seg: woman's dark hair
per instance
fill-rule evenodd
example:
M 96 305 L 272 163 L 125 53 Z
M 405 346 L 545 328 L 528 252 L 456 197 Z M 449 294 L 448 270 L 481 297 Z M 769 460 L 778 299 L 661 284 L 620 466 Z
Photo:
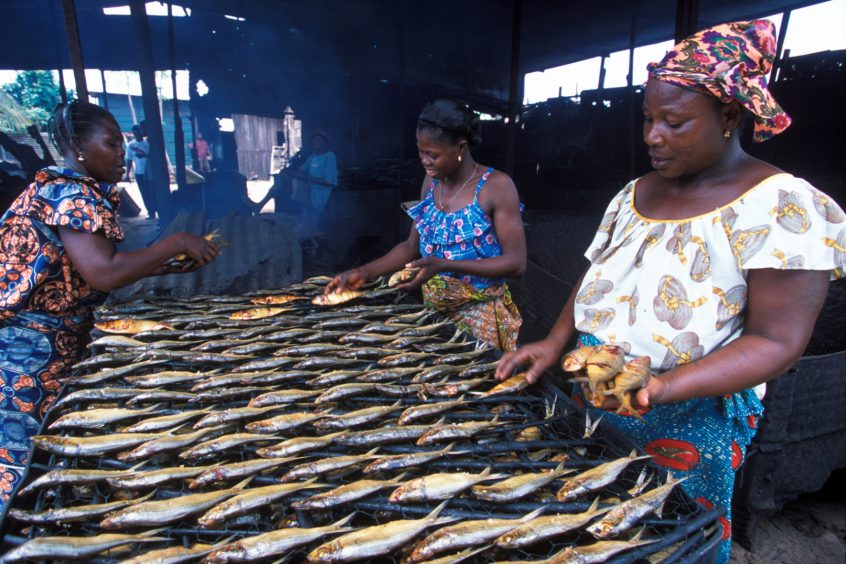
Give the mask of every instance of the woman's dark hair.
M 98 105 L 74 100 L 66 104 L 57 104 L 49 123 L 50 138 L 60 153 L 64 154 L 69 149 L 78 150 L 80 142 L 85 139 L 98 127 L 102 126 L 104 122 L 116 121 L 112 114 Z
M 446 99 L 438 99 L 426 105 L 421 112 L 417 124 L 417 131 L 427 131 L 438 141 L 451 145 L 457 145 L 461 140 L 465 140 L 472 146 L 481 143 L 479 115 L 467 105 L 457 101 Z

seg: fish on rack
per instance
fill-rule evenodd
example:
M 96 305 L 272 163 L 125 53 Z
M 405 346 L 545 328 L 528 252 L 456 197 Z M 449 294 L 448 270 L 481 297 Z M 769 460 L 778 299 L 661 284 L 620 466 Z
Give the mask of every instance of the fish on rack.
M 599 508 L 599 497 L 597 497 L 588 510 L 580 513 L 564 513 L 537 517 L 512 529 L 495 540 L 495 546 L 506 549 L 519 549 L 566 533 L 577 529 L 610 510 L 611 506 Z
M 396 488 L 389 496 L 389 501 L 396 503 L 418 502 L 422 501 L 450 499 L 457 494 L 469 489 L 473 486 L 482 482 L 506 478 L 508 474 L 498 473 L 491 473 L 491 468 L 487 467 L 482 473 L 474 474 L 465 472 L 435 473 L 413 479 Z
M 151 497 L 155 492 L 136 499 L 127 499 L 98 504 L 86 504 L 77 506 L 54 508 L 39 512 L 22 510 L 15 508 L 10 508 L 8 512 L 9 516 L 17 520 L 29 523 L 40 524 L 54 523 L 61 524 L 87 520 L 104 515 L 107 513 L 119 510 L 133 504 L 145 501 Z
M 197 519 L 197 523 L 200 527 L 207 528 L 217 525 L 237 516 L 250 512 L 307 489 L 327 487 L 325 484 L 316 483 L 316 478 L 312 478 L 303 482 L 275 484 L 261 487 L 248 489 L 214 506 Z
M 36 537 L 9 551 L 3 557 L 3 562 L 8 563 L 32 560 L 78 560 L 93 557 L 108 550 L 130 544 L 164 542 L 169 541 L 167 537 L 155 536 L 164 529 L 156 529 L 136 534 L 121 534 L 107 533 L 90 536 L 44 536 Z
M 536 517 L 546 509 L 542 506 L 519 518 L 507 519 L 497 519 L 493 518 L 474 520 L 469 519 L 440 528 L 416 544 L 408 557 L 407 561 L 412 564 L 431 560 L 437 554 L 469 547 L 476 547 L 489 542 Z
M 546 472 L 536 473 L 527 473 L 512 477 L 500 482 L 489 485 L 477 485 L 472 488 L 473 495 L 481 500 L 503 503 L 511 502 L 524 497 L 553 482 L 564 475 L 576 471 L 564 468 L 565 462 L 562 462 L 559 466 Z
M 353 516 L 353 514 L 327 526 L 304 528 L 299 527 L 285 528 L 244 538 L 226 545 L 210 553 L 202 562 L 209 564 L 214 564 L 228 562 L 250 562 L 260 559 L 286 554 L 297 548 L 328 536 L 353 531 L 352 527 L 347 526 Z
M 200 473 L 194 480 L 189 483 L 189 489 L 197 489 L 212 483 L 224 482 L 249 476 L 253 476 L 265 471 L 278 468 L 278 467 L 298 459 L 297 457 L 283 457 L 281 458 L 266 458 L 252 459 L 236 463 L 211 465 Z
M 613 508 L 600 519 L 588 527 L 587 531 L 600 540 L 618 535 L 630 528 L 648 513 L 655 512 L 661 517 L 661 509 L 666 499 L 674 488 L 688 478 L 674 479 L 672 475 L 668 475 L 667 482 L 663 485 L 652 489 L 634 498 L 624 501 Z
M 144 502 L 133 505 L 118 511 L 108 516 L 99 523 L 103 529 L 109 530 L 161 525 L 181 520 L 188 516 L 207 510 L 218 503 L 243 491 L 252 478 L 250 477 L 231 488 L 204 493 L 188 494 L 174 498 Z
M 500 425 L 498 413 L 489 421 L 470 421 L 461 423 L 439 424 L 434 426 L 417 440 L 416 444 L 420 446 L 428 445 L 437 442 L 461 438 L 467 439 L 475 436 L 482 432 Z
M 564 484 L 556 494 L 556 499 L 562 502 L 571 501 L 582 495 L 602 488 L 610 484 L 634 461 L 649 458 L 648 454 L 640 457 L 634 449 L 629 456 L 610 461 L 592 468 L 573 477 L 566 479 Z
M 328 491 L 291 503 L 292 507 L 297 510 L 305 510 L 326 509 L 339 505 L 343 505 L 368 496 L 373 493 L 389 487 L 396 487 L 405 478 L 405 474 L 401 474 L 393 478 L 381 480 L 369 479 L 364 479 L 337 487 Z
M 390 553 L 407 543 L 427 528 L 451 523 L 457 519 L 453 517 L 439 517 L 447 502 L 443 502 L 424 518 L 414 520 L 408 519 L 401 519 L 347 533 L 312 550 L 307 556 L 308 562 L 329 562 L 346 561 L 374 557 Z

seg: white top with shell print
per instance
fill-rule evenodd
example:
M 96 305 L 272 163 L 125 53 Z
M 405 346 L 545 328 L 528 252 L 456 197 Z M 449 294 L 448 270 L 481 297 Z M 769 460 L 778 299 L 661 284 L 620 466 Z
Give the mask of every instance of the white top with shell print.
M 767 178 L 730 203 L 711 212 L 685 220 L 652 220 L 639 214 L 633 204 L 637 180 L 631 182 L 610 202 L 594 240 L 584 255 L 592 262 L 577 295 L 575 306 L 576 327 L 580 332 L 592 334 L 604 342 L 623 345 L 630 357 L 651 356 L 653 371 L 659 372 L 692 361 L 737 338 L 742 331 L 747 292 L 746 276 L 749 269 L 774 269 L 831 270 L 833 280 L 846 275 L 846 214 L 832 199 L 803 180 L 783 172 Z

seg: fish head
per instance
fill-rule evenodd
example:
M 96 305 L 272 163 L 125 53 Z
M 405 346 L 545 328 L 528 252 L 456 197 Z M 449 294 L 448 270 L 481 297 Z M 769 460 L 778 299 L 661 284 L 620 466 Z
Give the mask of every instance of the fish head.
M 117 512 L 110 514 L 104 519 L 100 523 L 100 527 L 107 530 L 112 530 L 120 528 L 122 524 L 122 512 Z
M 427 561 L 431 559 L 433 553 L 429 545 L 425 544 L 425 541 L 422 541 L 420 546 L 414 549 L 403 562 L 410 564 Z
M 624 367 L 628 370 L 640 369 L 647 368 L 651 366 L 651 357 L 647 355 L 645 356 L 637 357 L 627 363 Z
M 611 535 L 613 531 L 614 523 L 610 521 L 602 520 L 590 525 L 586 530 L 595 537 L 599 539 L 603 539 Z
M 559 552 L 554 555 L 555 560 L 562 562 L 582 563 L 587 561 L 585 557 L 579 553 L 575 547 L 570 546 Z
M 562 360 L 562 367 L 565 371 L 574 372 L 584 368 L 588 358 L 593 352 L 596 347 L 589 346 L 587 347 L 581 347 L 567 353 Z
M 205 557 L 202 562 L 204 563 L 215 564 L 233 561 L 242 561 L 246 560 L 248 556 L 247 551 L 236 542 L 232 544 L 224 546 L 219 549 L 212 552 Z
M 337 540 L 334 540 L 317 547 L 308 554 L 307 558 L 309 562 L 329 562 L 334 560 L 336 555 L 338 554 L 343 547 Z
M 388 500 L 392 503 L 396 503 L 401 501 L 405 495 L 408 489 L 407 485 L 403 485 L 396 488 L 390 495 Z
M 520 546 L 515 542 L 519 535 L 515 531 L 511 531 L 504 534 L 498 538 L 495 542 L 496 546 L 502 548 L 517 548 Z
M 61 437 L 52 435 L 36 435 L 31 438 L 32 442 L 39 447 L 57 445 L 64 443 Z
M 644 386 L 651 375 L 651 358 L 648 356 L 641 356 L 630 361 L 623 367 L 623 372 L 629 375 L 633 380 L 642 381 Z

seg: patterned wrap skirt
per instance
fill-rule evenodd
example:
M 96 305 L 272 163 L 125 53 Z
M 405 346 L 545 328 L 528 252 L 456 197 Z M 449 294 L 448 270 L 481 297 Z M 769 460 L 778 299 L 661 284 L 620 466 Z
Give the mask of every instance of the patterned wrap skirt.
M 87 315 L 80 318 L 60 318 L 37 312 L 18 312 L 14 317 L 0 321 L 0 514 L 8 502 L 12 493 L 22 479 L 31 453 L 31 437 L 38 433 L 44 417 L 61 389 L 59 378 L 80 359 L 83 342 L 81 335 L 87 334 Z M 80 328 L 85 328 L 85 333 L 80 333 Z
M 723 533 L 716 562 L 727 563 L 731 546 L 731 506 L 735 475 L 745 459 L 748 447 L 757 429 L 759 419 L 763 413 L 763 405 L 751 389 L 723 397 L 698 398 L 670 404 L 660 404 L 641 412 L 644 422 L 630 415 L 624 415 L 588 406 L 594 421 L 601 413 L 604 420 L 627 434 L 659 465 L 667 469 L 676 478 L 687 477 L 681 486 L 689 496 L 706 508 L 724 507 L 727 513 L 720 520 Z M 578 347 L 600 345 L 601 341 L 591 335 L 581 334 L 578 340 Z M 584 406 L 586 403 L 577 385 L 575 399 Z
M 523 319 L 513 301 L 507 284 L 496 285 L 483 289 L 479 289 L 470 284 L 449 276 L 437 275 L 427 281 L 422 287 L 424 304 L 435 309 L 447 317 L 459 328 L 470 333 L 479 340 L 503 351 L 510 351 L 516 348 L 517 335 Z

